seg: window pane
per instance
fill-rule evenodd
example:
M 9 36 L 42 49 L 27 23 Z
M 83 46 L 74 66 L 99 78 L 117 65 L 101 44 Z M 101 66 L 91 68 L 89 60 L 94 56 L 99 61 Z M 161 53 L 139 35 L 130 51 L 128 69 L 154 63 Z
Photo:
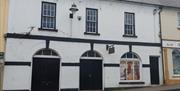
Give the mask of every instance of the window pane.
M 38 51 L 35 55 L 43 55 L 43 52 L 42 51 Z
M 126 76 L 127 78 L 126 73 L 126 62 L 125 61 L 121 61 L 120 64 L 120 79 L 122 80 L 126 80 Z
M 173 59 L 173 73 L 176 75 L 180 75 L 180 50 L 176 50 L 178 49 L 174 50 L 172 53 Z
M 52 52 L 53 57 L 54 56 L 58 56 L 58 54 L 53 51 Z
M 139 71 L 140 66 L 138 61 L 135 61 L 134 64 L 134 80 L 140 80 L 140 69 Z
M 132 58 L 132 52 L 128 52 L 127 54 L 127 58 Z
M 127 80 L 133 80 L 133 62 L 127 62 Z
M 47 18 L 46 17 L 42 17 L 42 27 L 45 28 L 47 27 Z

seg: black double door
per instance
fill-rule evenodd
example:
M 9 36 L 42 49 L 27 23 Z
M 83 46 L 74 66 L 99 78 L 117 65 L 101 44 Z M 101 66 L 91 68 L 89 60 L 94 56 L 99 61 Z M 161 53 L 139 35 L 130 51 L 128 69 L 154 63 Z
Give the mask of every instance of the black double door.
M 59 79 L 60 59 L 48 58 L 33 58 L 33 62 L 32 77 L 31 91 L 59 91 Z
M 151 84 L 154 85 L 158 85 L 159 83 L 159 57 L 150 57 L 150 68 L 151 80 Z
M 81 59 L 80 62 L 80 90 L 102 90 L 102 60 L 95 60 L 85 59 Z

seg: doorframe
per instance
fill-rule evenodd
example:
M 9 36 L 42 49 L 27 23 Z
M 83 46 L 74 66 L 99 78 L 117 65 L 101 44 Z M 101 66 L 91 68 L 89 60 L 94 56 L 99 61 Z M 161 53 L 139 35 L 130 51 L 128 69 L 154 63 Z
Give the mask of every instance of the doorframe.
M 104 83 L 105 79 L 104 81 L 105 78 L 104 75 L 105 71 L 104 73 L 105 69 L 104 71 L 104 64 L 103 66 L 104 62 L 103 64 L 103 58 L 102 57 L 100 58 L 95 59 L 97 58 L 88 57 L 90 58 L 86 57 L 87 58 L 81 57 L 79 60 L 79 61 L 84 59 L 85 60 L 89 60 L 87 59 L 94 61 L 94 60 L 98 61 L 102 61 L 102 89 L 100 90 L 104 90 L 105 85 L 104 87 L 105 84 Z M 79 91 L 80 91 L 80 65 L 79 67 Z
M 33 58 L 50 58 L 59 59 L 60 63 L 59 61 L 59 83 L 58 90 L 60 90 L 61 86 L 61 82 L 60 81 L 62 76 L 61 75 L 61 65 L 62 67 L 61 57 L 55 50 L 51 49 L 53 51 L 57 53 L 58 55 L 59 56 L 55 56 L 41 55 L 36 55 L 36 52 L 38 52 L 40 50 L 44 50 L 42 49 L 40 49 L 37 51 L 33 54 L 31 61 L 32 59 L 31 66 L 31 70 L 30 68 L 31 72 L 31 76 L 29 77 L 30 81 L 29 82 L 30 86 L 29 84 L 30 88 L 29 86 L 30 90 L 31 91 L 32 89 L 32 77 L 33 73 L 32 75 L 33 69 Z

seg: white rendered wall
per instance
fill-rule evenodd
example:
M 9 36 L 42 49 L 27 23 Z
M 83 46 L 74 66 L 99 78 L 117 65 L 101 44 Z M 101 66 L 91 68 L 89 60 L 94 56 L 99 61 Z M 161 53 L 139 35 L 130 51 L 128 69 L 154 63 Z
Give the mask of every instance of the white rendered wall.
M 29 27 L 33 26 L 36 28 L 30 33 L 33 35 L 45 35 L 52 36 L 67 37 L 86 38 L 110 40 L 125 41 L 135 41 L 144 42 L 159 43 L 159 25 L 158 21 L 159 21 L 158 13 L 157 12 L 154 16 L 152 11 L 156 8 L 155 6 L 139 4 L 130 3 L 126 3 L 117 1 L 113 1 L 93 0 L 17 0 L 19 1 L 14 0 L 10 0 L 9 17 L 9 21 L 8 32 L 15 33 L 24 33 L 29 31 L 30 29 Z M 41 18 L 41 5 L 42 1 L 44 1 L 53 2 L 57 4 L 56 26 L 58 30 L 58 32 L 39 31 L 38 28 L 40 28 Z M 84 35 L 85 29 L 85 15 L 86 8 L 94 8 L 98 9 L 98 31 L 100 34 L 100 36 Z M 123 37 L 124 31 L 124 12 L 130 12 L 135 13 L 135 31 L 138 38 L 129 38 Z M 74 19 L 71 20 L 69 17 L 69 13 L 70 13 L 69 9 L 74 1 L 75 5 L 76 4 L 79 10 L 74 16 Z M 78 16 L 82 17 L 81 18 L 80 22 L 77 18 L 77 15 Z M 70 36 L 70 33 L 72 27 L 72 36 Z M 72 25 L 71 27 L 71 23 L 72 21 Z
M 6 56 L 7 63 L 9 61 L 17 62 L 21 61 L 22 62 L 32 62 L 32 58 L 34 54 L 34 53 L 43 48 L 45 48 L 45 39 L 44 41 L 40 40 L 18 39 L 7 39 Z M 21 67 L 17 66 L 5 66 L 4 84 L 3 88 L 4 90 L 15 89 L 31 89 L 31 80 L 32 66 L 25 66 Z M 50 48 L 54 50 L 60 55 L 61 59 L 61 63 L 79 63 L 79 60 L 82 54 L 89 50 L 90 50 L 90 44 L 88 43 L 77 43 L 54 41 L 50 41 Z M 79 88 L 79 67 L 77 66 L 61 66 L 60 69 L 60 88 Z M 106 50 L 106 45 L 104 44 L 94 44 L 94 50 L 95 50 L 101 54 L 103 58 L 103 64 L 118 64 L 120 63 L 120 59 L 123 54 L 129 51 L 129 46 L 127 45 L 115 45 L 115 53 L 113 54 L 109 54 Z M 119 85 L 120 79 L 120 68 L 118 67 L 104 67 L 103 70 L 103 87 L 106 88 L 113 87 L 132 86 L 130 85 Z M 132 46 L 132 51 L 136 53 L 140 56 L 143 65 L 144 64 L 149 64 L 149 56 L 160 56 L 160 48 L 156 47 L 144 46 L 146 47 L 140 46 Z M 145 82 L 145 84 L 143 85 L 135 85 L 138 86 L 146 86 L 150 85 L 150 69 L 146 67 L 146 68 L 142 67 L 141 72 L 141 82 Z M 160 74 L 160 79 L 162 83 L 162 78 Z M 162 73 L 161 70 L 161 66 L 160 69 L 160 73 Z M 160 61 L 160 65 L 162 65 Z M 20 85 L 16 84 L 19 83 Z M 16 72 L 15 74 L 13 73 Z
M 8 33 L 17 33 L 24 34 L 30 31 L 30 27 L 35 26 L 35 29 L 31 33 L 31 35 L 42 35 L 62 37 L 69 37 L 87 39 L 94 39 L 120 41 L 158 43 L 160 43 L 159 35 L 159 31 L 158 14 L 153 15 L 153 11 L 156 7 L 149 5 L 127 3 L 116 1 L 90 0 L 9 0 L 9 12 Z M 16 39 L 9 38 L 7 41 L 5 58 L 6 62 L 10 61 L 17 62 L 15 61 L 28 62 L 32 62 L 32 58 L 35 52 L 45 47 L 45 40 Z M 6 66 L 5 69 L 4 79 L 4 83 L 3 90 L 24 89 L 31 89 L 31 76 L 32 66 L 18 67 L 20 66 Z M 61 58 L 61 62 L 66 63 L 79 63 L 79 60 L 82 54 L 91 49 L 89 43 L 62 42 L 56 41 L 50 41 L 50 48 L 51 48 L 58 52 Z M 56 26 L 59 32 L 39 31 L 41 20 L 41 5 L 42 1 L 55 2 L 57 5 Z M 60 88 L 79 88 L 79 67 L 61 66 L 60 75 Z M 108 54 L 105 44 L 94 44 L 94 49 L 102 55 L 104 65 L 105 63 L 120 64 L 120 57 L 125 53 L 129 51 L 129 45 L 115 45 L 115 54 Z M 98 9 L 98 31 L 101 36 L 84 35 L 85 29 L 85 8 L 94 8 Z M 103 87 L 120 87 L 119 83 L 120 81 L 120 68 L 116 67 L 103 67 Z M 132 51 L 138 54 L 141 58 L 143 64 L 149 64 L 149 56 L 160 56 L 160 47 L 155 47 L 145 46 L 147 47 L 139 46 L 132 46 Z M 124 33 L 124 12 L 131 12 L 135 13 L 135 27 L 137 38 L 130 38 L 122 37 Z M 142 81 L 144 81 L 146 85 L 150 85 L 150 68 L 142 68 Z M 69 16 L 70 11 L 69 10 L 73 2 L 76 4 L 79 10 L 75 15 L 72 21 L 72 26 L 70 25 L 71 23 Z M 80 22 L 77 18 L 77 15 L 81 17 Z M 69 35 L 72 27 L 72 36 Z M 162 75 L 160 75 L 160 79 L 162 80 Z M 16 75 L 12 74 L 17 71 Z M 161 65 L 161 57 L 160 59 L 160 67 Z M 16 84 L 19 83 L 20 85 Z

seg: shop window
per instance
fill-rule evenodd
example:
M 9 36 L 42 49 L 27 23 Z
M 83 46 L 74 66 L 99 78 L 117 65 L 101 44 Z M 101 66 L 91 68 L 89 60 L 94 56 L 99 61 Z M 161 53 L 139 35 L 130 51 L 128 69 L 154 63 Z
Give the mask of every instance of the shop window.
M 132 52 L 127 52 L 129 53 L 125 53 L 121 58 L 120 65 L 120 79 L 123 80 L 140 80 L 140 63 L 141 65 L 140 59 L 136 54 Z
M 178 27 L 180 27 L 180 12 L 177 13 L 178 17 Z
M 172 52 L 173 66 L 173 74 L 176 75 L 180 75 L 180 49 L 174 49 Z

